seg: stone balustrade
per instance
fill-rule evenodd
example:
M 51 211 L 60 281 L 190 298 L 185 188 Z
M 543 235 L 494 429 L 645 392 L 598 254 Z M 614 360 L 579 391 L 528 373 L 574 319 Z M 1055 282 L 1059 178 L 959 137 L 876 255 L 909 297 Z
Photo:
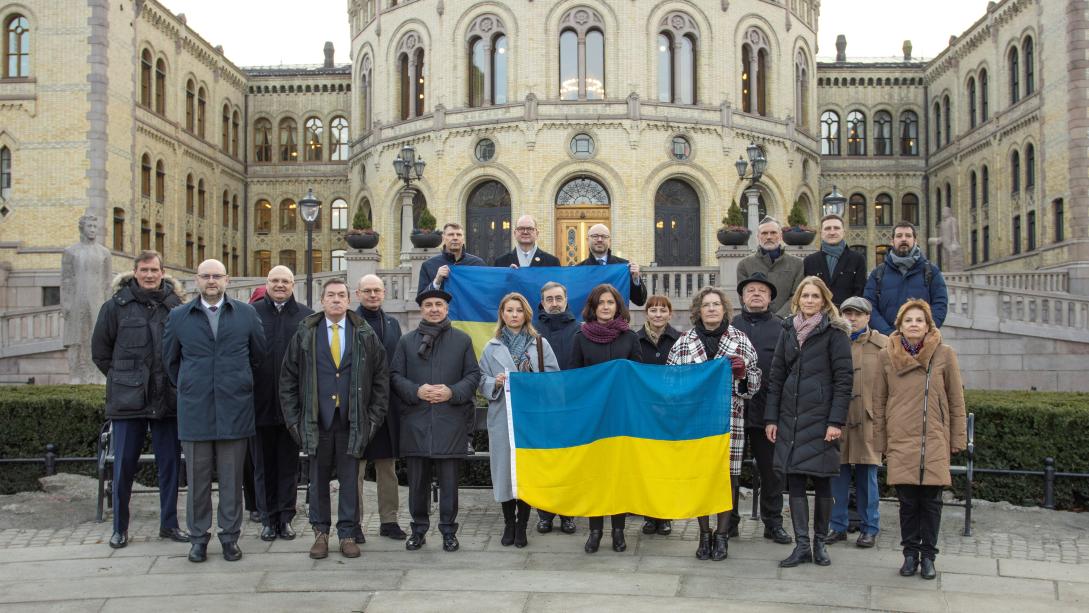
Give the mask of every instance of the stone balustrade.
M 952 273 L 942 273 L 947 283 L 970 283 L 976 285 L 1042 292 L 1062 293 L 1070 291 L 1069 273 L 1065 271 L 1034 271 L 1028 272 L 980 273 L 974 272 Z
M 0 316 L 0 357 L 11 357 L 58 350 L 62 348 L 64 318 L 60 305 L 56 306 L 9 311 Z

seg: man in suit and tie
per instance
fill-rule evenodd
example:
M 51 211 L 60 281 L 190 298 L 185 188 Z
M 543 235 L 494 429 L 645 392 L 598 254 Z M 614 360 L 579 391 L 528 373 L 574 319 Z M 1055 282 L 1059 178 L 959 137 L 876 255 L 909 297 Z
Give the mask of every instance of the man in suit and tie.
M 615 264 L 623 263 L 628 264 L 631 276 L 630 295 L 630 303 L 639 306 L 646 304 L 647 290 L 641 279 L 639 271 L 639 265 L 611 254 L 611 237 L 609 229 L 604 224 L 594 224 L 588 232 L 590 256 L 578 264 L 581 266 Z
M 509 267 L 514 268 L 538 266 L 561 266 L 557 257 L 544 251 L 537 246 L 538 231 L 535 219 L 529 215 L 524 215 L 517 220 L 515 228 L 515 236 L 516 246 L 511 252 L 498 256 L 495 260 L 493 266 L 498 267 Z
M 315 541 L 309 552 L 310 559 L 327 558 L 329 534 L 331 526 L 330 483 L 334 468 L 339 482 L 337 528 L 340 553 L 347 558 L 359 557 L 361 552 L 353 537 L 358 517 L 357 471 L 359 458 L 384 421 L 388 410 L 389 376 L 384 347 L 371 327 L 358 313 L 349 311 L 349 289 L 344 279 L 336 278 L 324 282 L 321 295 L 322 311 L 307 316 L 300 324 L 286 352 L 280 378 L 280 401 L 286 426 L 292 437 L 310 459 L 310 521 L 315 533 Z

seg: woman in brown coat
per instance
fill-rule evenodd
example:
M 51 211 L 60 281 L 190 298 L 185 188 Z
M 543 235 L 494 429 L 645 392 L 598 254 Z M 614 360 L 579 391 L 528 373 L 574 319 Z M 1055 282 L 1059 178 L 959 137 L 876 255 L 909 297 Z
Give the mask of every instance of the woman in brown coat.
M 934 561 L 942 507 L 941 488 L 951 485 L 950 457 L 966 447 L 966 417 L 961 375 L 956 355 L 952 348 L 942 343 L 941 333 L 935 326 L 929 305 L 925 301 L 914 299 L 905 303 L 898 311 L 895 328 L 880 359 L 880 370 L 874 382 L 874 439 L 877 450 L 885 454 L 887 463 L 887 483 L 896 487 L 900 505 L 901 542 L 905 558 L 899 574 L 912 577 L 921 564 L 921 576 L 925 579 L 935 579 Z

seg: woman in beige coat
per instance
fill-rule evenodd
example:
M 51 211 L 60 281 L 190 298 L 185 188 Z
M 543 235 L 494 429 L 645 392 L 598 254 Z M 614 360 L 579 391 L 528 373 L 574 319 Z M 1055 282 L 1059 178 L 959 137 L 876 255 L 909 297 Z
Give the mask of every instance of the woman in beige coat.
M 966 416 L 961 376 L 956 355 L 952 348 L 943 344 L 941 334 L 934 324 L 929 305 L 924 300 L 907 301 L 897 312 L 896 327 L 880 357 L 880 371 L 874 382 L 874 441 L 878 451 L 885 453 L 887 464 L 887 483 L 896 487 L 900 505 L 901 542 L 905 559 L 899 573 L 904 576 L 913 576 L 921 564 L 921 577 L 932 580 L 936 575 L 934 566 L 942 507 L 941 488 L 951 485 L 950 457 L 966 447 Z

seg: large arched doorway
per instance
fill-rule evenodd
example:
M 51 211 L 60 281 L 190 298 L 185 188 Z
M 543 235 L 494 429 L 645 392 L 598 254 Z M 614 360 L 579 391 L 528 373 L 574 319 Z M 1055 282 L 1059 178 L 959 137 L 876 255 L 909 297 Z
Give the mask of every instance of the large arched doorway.
M 654 203 L 655 224 L 654 228 L 655 244 L 655 262 L 660 266 L 700 266 L 700 203 L 698 195 L 689 183 L 678 179 L 669 179 L 661 184 L 656 193 Z
M 511 199 L 507 189 L 501 182 L 490 180 L 476 186 L 469 195 L 466 208 L 467 212 L 466 250 L 490 263 L 498 256 L 510 251 L 511 235 Z
M 608 226 L 610 222 L 610 196 L 605 187 L 595 179 L 588 177 L 577 177 L 564 184 L 558 191 L 556 197 L 556 253 L 563 265 L 575 265 L 589 256 L 588 229 L 598 223 Z

